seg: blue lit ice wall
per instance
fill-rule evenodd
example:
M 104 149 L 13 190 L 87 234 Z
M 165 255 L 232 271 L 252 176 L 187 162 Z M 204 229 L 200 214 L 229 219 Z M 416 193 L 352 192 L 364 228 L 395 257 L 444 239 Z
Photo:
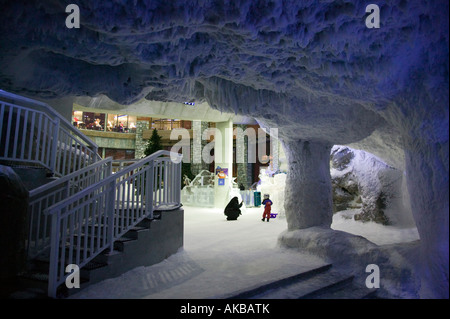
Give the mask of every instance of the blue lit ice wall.
M 78 1 L 81 17 L 81 29 L 67 29 L 65 7 L 70 1 L 2 1 L 0 31 L 0 88 L 21 94 L 43 98 L 67 96 L 104 94 L 123 104 L 131 103 L 141 98 L 169 101 L 207 101 L 213 108 L 253 116 L 263 125 L 279 128 L 279 135 L 288 144 L 299 139 L 328 145 L 354 143 L 405 171 L 414 215 L 422 241 L 423 252 L 424 296 L 448 296 L 448 80 L 448 1 L 376 1 L 380 8 L 380 29 L 368 29 L 365 24 L 365 8 L 369 1 L 242 1 Z

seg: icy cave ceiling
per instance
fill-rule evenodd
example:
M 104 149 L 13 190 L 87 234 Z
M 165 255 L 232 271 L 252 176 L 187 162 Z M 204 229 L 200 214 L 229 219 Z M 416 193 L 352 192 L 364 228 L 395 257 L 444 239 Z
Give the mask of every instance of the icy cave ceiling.
M 129 104 L 142 99 L 181 102 L 187 101 L 206 102 L 215 109 L 255 117 L 264 125 L 280 127 L 280 135 L 286 138 L 314 139 L 343 144 L 362 140 L 384 126 L 391 137 L 408 129 L 404 116 L 422 119 L 426 111 L 419 103 L 428 103 L 427 110 L 443 103 L 435 99 L 448 99 L 448 1 L 379 1 L 381 28 L 369 29 L 365 25 L 367 1 L 136 1 L 48 1 L 1 1 L 0 54 L 0 88 L 32 97 L 47 98 L 70 96 L 96 96 L 103 94 L 121 104 Z M 75 2 L 80 8 L 81 28 L 66 29 L 66 6 Z M 443 117 L 440 105 L 432 117 Z

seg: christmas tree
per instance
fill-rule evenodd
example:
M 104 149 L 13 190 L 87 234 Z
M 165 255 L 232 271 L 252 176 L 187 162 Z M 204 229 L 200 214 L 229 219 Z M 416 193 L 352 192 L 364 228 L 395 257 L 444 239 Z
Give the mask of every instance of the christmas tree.
M 153 129 L 152 135 L 148 141 L 148 143 L 144 152 L 145 156 L 148 156 L 158 151 L 163 149 L 162 145 L 161 144 L 161 137 L 158 133 L 156 129 Z

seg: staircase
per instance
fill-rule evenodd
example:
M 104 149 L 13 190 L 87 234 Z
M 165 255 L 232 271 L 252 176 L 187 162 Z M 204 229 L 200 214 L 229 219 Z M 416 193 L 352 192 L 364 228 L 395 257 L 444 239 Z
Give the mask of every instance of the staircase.
M 48 249 L 32 259 L 29 270 L 19 275 L 21 285 L 21 289 L 11 296 L 14 298 L 24 298 L 28 297 L 39 298 L 46 298 L 49 280 L 50 256 L 50 249 Z M 96 281 L 91 279 L 91 272 L 102 270 L 104 271 L 108 264 L 110 256 L 113 256 L 108 251 L 104 251 L 83 267 L 80 272 L 80 287 L 84 288 Z M 137 232 L 150 228 L 150 222 L 146 220 L 142 226 L 138 225 L 132 229 L 126 234 L 114 243 L 115 251 L 116 254 L 120 254 L 124 248 L 123 243 L 127 241 L 137 241 L 138 237 Z M 58 287 L 56 296 L 59 298 L 69 296 L 71 292 L 76 292 L 78 289 L 69 289 L 63 285 Z M 86 234 L 81 234 L 81 241 L 82 243 Z
M 29 231 L 27 243 L 28 269 L 20 275 L 21 282 L 27 289 L 21 294 L 42 295 L 43 288 L 51 298 L 66 296 L 68 291 L 64 284 L 67 276 L 66 266 L 73 264 L 81 268 L 81 283 L 84 285 L 119 274 L 135 264 L 125 261 L 123 256 L 138 240 L 146 232 L 161 239 L 161 228 L 172 227 L 163 231 L 170 234 L 171 228 L 177 232 L 163 249 L 138 248 L 136 252 L 146 251 L 147 261 L 137 256 L 126 256 L 137 264 L 144 264 L 154 261 L 158 262 L 175 252 L 182 244 L 182 213 L 180 200 L 181 180 L 181 155 L 165 151 L 160 151 L 126 166 L 120 165 L 120 169 L 113 173 L 113 162 L 111 158 L 101 159 L 97 153 L 96 145 L 46 104 L 25 98 L 0 90 L 0 164 L 13 166 L 29 187 L 29 202 L 28 217 Z M 40 178 L 29 178 L 28 167 L 33 168 Z M 145 245 L 158 244 L 151 238 L 147 238 Z
M 354 282 L 354 276 L 343 274 L 337 270 L 333 270 L 331 263 L 321 267 L 304 272 L 260 286 L 254 287 L 244 291 L 239 292 L 227 299 L 369 299 L 376 298 L 376 289 L 370 289 Z
M 145 218 L 121 237 L 114 241 L 114 251 L 105 250 L 80 269 L 80 289 L 75 288 L 69 289 L 64 285 L 59 286 L 56 293 L 56 298 L 66 298 L 95 283 L 118 276 L 123 273 L 134 268 L 158 263 L 177 251 L 182 244 L 182 238 L 176 238 L 162 242 L 159 233 L 182 232 L 182 211 L 176 210 L 172 211 L 155 211 L 153 219 Z M 48 297 L 47 293 L 49 277 L 50 259 L 50 250 L 47 250 L 34 258 L 29 270 L 20 275 L 20 288 L 9 297 L 18 299 L 27 298 L 39 299 Z M 83 242 L 84 233 L 80 241 Z

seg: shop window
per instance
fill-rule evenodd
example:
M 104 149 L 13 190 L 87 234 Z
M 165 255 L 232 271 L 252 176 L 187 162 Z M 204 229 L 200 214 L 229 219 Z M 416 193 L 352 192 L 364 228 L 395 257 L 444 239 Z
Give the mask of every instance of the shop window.
M 83 112 L 81 111 L 73 111 L 72 120 L 73 124 L 75 127 L 79 127 L 83 122 Z
M 136 130 L 137 116 L 130 116 L 132 115 L 128 116 L 128 132 L 131 133 L 136 133 Z
M 98 130 L 110 132 L 131 133 L 136 133 L 136 126 L 138 118 L 137 116 L 122 114 L 108 114 L 91 112 L 73 111 L 72 118 L 73 125 L 81 129 Z M 151 124 L 151 129 L 164 130 L 170 130 L 180 128 L 191 129 L 192 123 L 191 121 L 187 121 L 175 119 L 163 119 L 147 117 L 148 118 L 139 117 L 140 120 L 144 119 L 149 121 Z
M 74 126 L 75 126 L 82 129 L 97 130 L 101 130 L 100 131 L 104 130 L 105 122 L 106 117 L 104 113 L 87 112 L 77 111 L 73 111 L 72 121 Z
M 192 123 L 191 121 L 187 121 L 184 120 L 180 121 L 180 124 L 182 128 L 187 129 L 191 129 L 192 127 Z
M 151 127 L 152 129 L 163 130 L 170 130 L 178 128 L 185 128 L 190 129 L 191 127 L 191 121 L 185 121 L 174 119 L 153 119 Z
M 172 129 L 181 128 L 181 121 L 177 120 L 173 120 L 171 124 L 172 124 Z
M 117 132 L 124 133 L 135 133 L 136 131 L 136 126 L 137 118 L 138 117 L 124 114 L 108 114 L 107 125 L 107 131 Z

